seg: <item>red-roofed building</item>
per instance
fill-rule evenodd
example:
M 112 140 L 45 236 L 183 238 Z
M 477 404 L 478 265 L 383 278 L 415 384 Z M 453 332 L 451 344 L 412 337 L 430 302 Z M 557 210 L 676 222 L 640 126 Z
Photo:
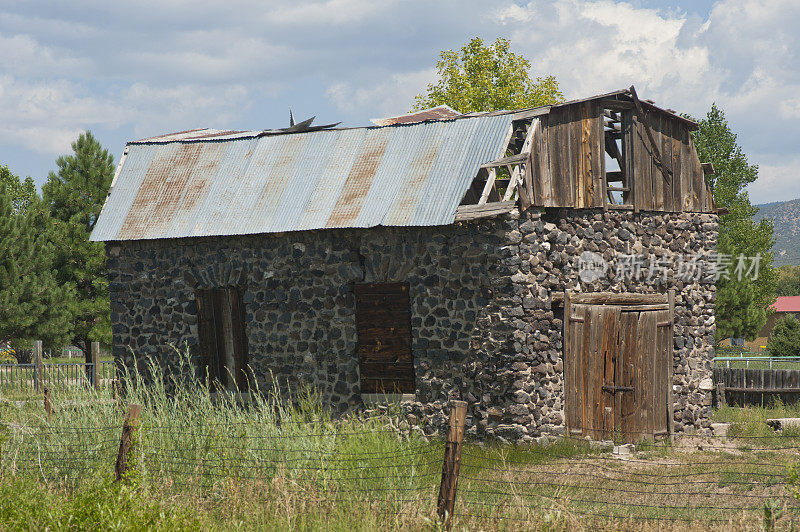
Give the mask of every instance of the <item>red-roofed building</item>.
M 770 307 L 774 312 L 768 319 L 766 323 L 762 328 L 758 335 L 760 337 L 768 337 L 778 320 L 787 315 L 791 314 L 800 319 L 800 296 L 782 296 L 777 298 L 776 302 Z

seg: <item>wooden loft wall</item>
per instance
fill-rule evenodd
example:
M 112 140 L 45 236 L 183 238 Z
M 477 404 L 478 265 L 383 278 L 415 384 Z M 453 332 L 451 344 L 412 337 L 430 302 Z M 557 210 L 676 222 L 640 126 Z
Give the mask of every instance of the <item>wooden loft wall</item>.
M 551 108 L 549 114 L 539 117 L 541 125 L 534 138 L 530 164 L 526 165 L 526 172 L 530 172 L 534 190 L 533 205 L 545 207 L 563 207 L 590 208 L 603 206 L 603 178 L 605 169 L 602 110 L 596 100 Z
M 531 180 L 533 187 L 532 205 L 543 207 L 593 208 L 623 208 L 638 211 L 687 212 L 716 212 L 711 192 L 704 178 L 704 172 L 690 136 L 691 122 L 643 103 L 638 113 L 631 99 L 595 99 L 551 108 L 549 113 L 539 117 L 540 126 L 535 133 L 528 163 L 525 167 L 526 178 Z M 606 135 L 604 131 L 604 115 L 610 107 L 616 107 L 624 162 L 621 172 L 626 175 L 624 187 L 610 187 L 606 174 Z M 627 205 L 609 205 L 609 190 L 626 189 Z
M 636 210 L 678 212 L 714 212 L 712 195 L 704 177 L 704 172 L 692 140 L 689 127 L 685 122 L 672 117 L 668 114 L 650 111 L 642 121 L 637 113 L 630 111 L 632 134 L 634 194 Z M 649 127 L 659 153 L 655 154 L 647 134 L 645 126 Z M 658 162 L 659 157 L 663 167 Z

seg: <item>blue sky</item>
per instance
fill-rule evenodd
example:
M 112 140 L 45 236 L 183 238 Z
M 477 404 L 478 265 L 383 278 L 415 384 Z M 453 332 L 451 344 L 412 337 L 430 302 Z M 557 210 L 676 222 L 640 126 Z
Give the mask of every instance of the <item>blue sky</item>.
M 317 116 L 320 122 L 342 121 L 345 126 L 365 125 L 370 118 L 406 112 L 417 94 L 435 79 L 434 67 L 440 49 L 457 48 L 476 35 L 492 41 L 499 35 L 511 39 L 513 49 L 533 61 L 533 75 L 554 74 L 568 98 L 578 98 L 635 84 L 641 96 L 654 99 L 660 105 L 700 116 L 716 101 L 725 111 L 749 160 L 760 165 L 760 179 L 749 191 L 754 203 L 800 198 L 800 128 L 794 126 L 800 116 L 800 45 L 800 2 L 789 0 L 650 1 L 578 0 L 511 1 L 456 0 L 272 0 L 268 3 L 255 0 L 152 0 L 120 4 L 99 0 L 0 2 L 0 163 L 40 184 L 80 131 L 90 128 L 118 159 L 127 140 L 196 127 L 261 129 L 286 126 L 290 106 L 298 117 Z

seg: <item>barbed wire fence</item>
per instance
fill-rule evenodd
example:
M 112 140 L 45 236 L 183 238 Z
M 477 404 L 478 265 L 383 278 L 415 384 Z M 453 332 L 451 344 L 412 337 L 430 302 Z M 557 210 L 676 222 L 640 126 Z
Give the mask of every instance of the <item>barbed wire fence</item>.
M 298 500 L 335 502 L 356 499 L 394 517 L 409 510 L 438 517 L 447 529 L 454 524 L 507 522 L 511 528 L 550 519 L 586 522 L 617 520 L 652 522 L 723 524 L 741 518 L 798 520 L 800 504 L 794 494 L 798 483 L 792 472 L 797 460 L 800 437 L 793 433 L 714 439 L 698 435 L 683 435 L 686 450 L 668 440 L 641 444 L 636 454 L 622 455 L 605 452 L 583 440 L 563 439 L 546 447 L 531 447 L 464 445 L 466 402 L 453 401 L 447 440 L 427 440 L 413 431 L 403 431 L 379 416 L 358 425 L 316 420 L 286 420 L 276 430 L 264 431 L 245 422 L 205 423 L 201 420 L 158 425 L 149 423 L 137 405 L 129 405 L 114 422 L 90 427 L 68 427 L 44 422 L 37 426 L 6 424 L 0 449 L 0 469 L 4 475 L 35 477 L 44 482 L 75 485 L 88 478 L 104 477 L 120 480 L 135 475 L 173 493 L 202 498 L 224 497 L 233 486 L 249 486 L 264 499 L 280 494 Z M 698 447 L 707 453 L 695 455 Z

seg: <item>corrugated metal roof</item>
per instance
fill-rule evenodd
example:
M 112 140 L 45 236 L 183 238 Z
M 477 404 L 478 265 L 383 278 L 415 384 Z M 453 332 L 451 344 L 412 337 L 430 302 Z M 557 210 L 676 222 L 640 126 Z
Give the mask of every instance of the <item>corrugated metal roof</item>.
M 406 226 L 444 225 L 453 223 L 457 207 L 483 163 L 500 157 L 513 115 L 508 113 L 478 116 L 470 118 L 368 128 L 327 130 L 293 134 L 258 136 L 259 132 L 197 130 L 129 143 L 118 176 L 90 239 L 94 241 L 132 240 L 250 234 L 343 227 Z

